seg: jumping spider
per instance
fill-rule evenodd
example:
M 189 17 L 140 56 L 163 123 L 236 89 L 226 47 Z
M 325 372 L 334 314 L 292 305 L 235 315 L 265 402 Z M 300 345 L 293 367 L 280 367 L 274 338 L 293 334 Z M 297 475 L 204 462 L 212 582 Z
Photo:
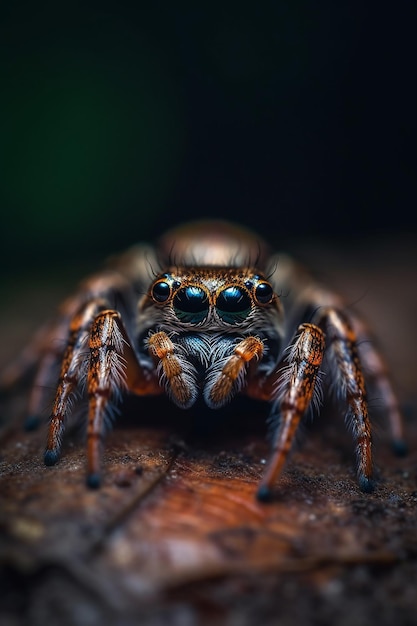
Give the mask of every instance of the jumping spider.
M 189 410 L 200 395 L 211 409 L 223 407 L 238 392 L 270 403 L 272 414 L 279 416 L 268 466 L 257 492 L 259 500 L 268 500 L 273 485 L 283 469 L 300 421 L 309 406 L 320 398 L 323 374 L 344 406 L 356 445 L 358 483 L 364 492 L 373 490 L 370 420 L 368 414 L 364 375 L 377 387 L 388 411 L 393 442 L 399 453 L 405 449 L 401 414 L 381 357 L 369 341 L 363 322 L 347 310 L 338 296 L 314 282 L 309 275 L 284 254 L 270 254 L 266 244 L 250 232 L 224 222 L 196 222 L 172 231 L 161 238 L 157 247 L 138 245 L 114 260 L 111 268 L 86 280 L 77 294 L 65 302 L 57 320 L 40 332 L 33 343 L 3 375 L 3 387 L 10 387 L 36 366 L 37 371 L 29 400 L 28 415 L 38 417 L 45 402 L 45 391 L 54 381 L 58 381 L 50 419 L 44 460 L 46 465 L 53 465 L 59 460 L 66 421 L 73 410 L 75 400 L 88 402 L 87 446 L 87 485 L 98 488 L 101 478 L 101 446 L 107 414 L 125 392 L 144 395 L 165 393 L 179 407 Z

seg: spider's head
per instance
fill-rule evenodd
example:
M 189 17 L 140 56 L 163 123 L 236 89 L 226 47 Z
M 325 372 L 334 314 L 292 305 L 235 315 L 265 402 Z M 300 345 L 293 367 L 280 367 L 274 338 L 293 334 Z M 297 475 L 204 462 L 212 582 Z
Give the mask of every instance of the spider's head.
M 170 327 L 174 326 L 177 331 L 194 327 L 212 330 L 234 331 L 240 329 L 253 331 L 265 324 L 265 319 L 272 315 L 280 317 L 282 312 L 281 304 L 271 285 L 259 272 L 251 268 L 217 268 L 212 266 L 203 268 L 176 267 L 158 275 L 151 285 L 146 297 L 141 304 L 142 309 Z

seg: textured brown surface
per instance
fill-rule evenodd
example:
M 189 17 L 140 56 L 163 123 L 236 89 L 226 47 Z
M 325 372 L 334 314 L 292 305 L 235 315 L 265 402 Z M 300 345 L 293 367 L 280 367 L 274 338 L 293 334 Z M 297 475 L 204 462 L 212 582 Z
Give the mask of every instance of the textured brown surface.
M 389 360 L 406 409 L 410 454 L 401 460 L 391 455 L 383 413 L 375 415 L 375 457 L 378 485 L 374 494 L 364 495 L 357 488 L 354 473 L 354 457 L 350 437 L 333 406 L 306 428 L 270 505 L 258 504 L 253 496 L 267 457 L 265 407 L 247 402 L 232 404 L 229 426 L 207 435 L 193 433 L 183 415 L 163 399 L 130 402 L 106 442 L 104 486 L 97 492 L 84 487 L 84 446 L 77 436 L 70 437 L 60 464 L 48 469 L 41 460 L 45 431 L 23 432 L 18 421 L 5 420 L 2 444 L 0 485 L 1 563 L 0 623 L 36 624 L 231 624 L 414 624 L 417 612 L 417 429 L 415 419 L 416 366 L 414 362 L 417 270 L 411 263 L 415 243 L 410 240 L 388 250 L 384 244 L 337 255 L 331 249 L 315 253 L 304 246 L 300 253 L 313 259 L 315 266 L 364 310 L 374 326 Z M 29 330 L 24 324 L 25 314 L 31 327 L 59 295 L 49 282 L 40 285 L 34 314 L 23 311 L 18 289 L 3 311 L 4 346 L 3 359 L 7 359 Z M 18 395 L 2 407 L 2 417 L 21 415 L 24 398 Z

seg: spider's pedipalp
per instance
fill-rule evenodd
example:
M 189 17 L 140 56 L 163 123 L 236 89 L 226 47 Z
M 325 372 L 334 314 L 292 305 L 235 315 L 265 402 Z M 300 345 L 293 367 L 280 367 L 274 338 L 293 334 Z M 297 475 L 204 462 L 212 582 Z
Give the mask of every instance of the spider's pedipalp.
M 161 385 L 176 404 L 182 408 L 188 408 L 194 404 L 197 395 L 196 390 L 196 374 L 195 369 L 182 354 L 176 352 L 174 344 L 165 332 L 162 331 L 151 334 L 148 340 L 148 347 L 149 351 L 156 363 Z
M 261 358 L 264 350 L 264 343 L 257 337 L 249 336 L 240 341 L 235 347 L 232 354 L 216 362 L 212 372 L 208 375 L 204 391 L 204 395 L 207 405 L 213 408 L 221 407 L 231 398 L 233 394 L 239 391 L 244 384 L 246 368 L 253 360 L 257 361 Z

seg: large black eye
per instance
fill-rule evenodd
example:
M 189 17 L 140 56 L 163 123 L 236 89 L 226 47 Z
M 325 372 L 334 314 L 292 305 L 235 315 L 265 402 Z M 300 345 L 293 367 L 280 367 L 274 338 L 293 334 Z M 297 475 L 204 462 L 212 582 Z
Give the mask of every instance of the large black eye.
M 216 303 L 216 308 L 219 315 L 225 322 L 232 324 L 238 323 L 246 318 L 250 311 L 251 307 L 251 299 L 247 291 L 237 286 L 230 286 L 219 293 Z
M 197 323 L 203 320 L 207 315 L 209 307 L 209 303 L 206 292 L 201 288 L 197 286 L 188 286 L 180 289 L 176 294 L 173 301 L 174 310 L 178 318 L 183 321 L 191 323 Z
M 255 297 L 258 303 L 263 304 L 267 304 L 272 301 L 273 295 L 273 290 L 270 284 L 266 282 L 262 282 L 257 285 L 255 292 Z
M 154 284 L 152 288 L 152 296 L 155 301 L 161 303 L 167 301 L 169 298 L 171 293 L 171 289 L 170 285 L 166 282 L 162 280 Z

